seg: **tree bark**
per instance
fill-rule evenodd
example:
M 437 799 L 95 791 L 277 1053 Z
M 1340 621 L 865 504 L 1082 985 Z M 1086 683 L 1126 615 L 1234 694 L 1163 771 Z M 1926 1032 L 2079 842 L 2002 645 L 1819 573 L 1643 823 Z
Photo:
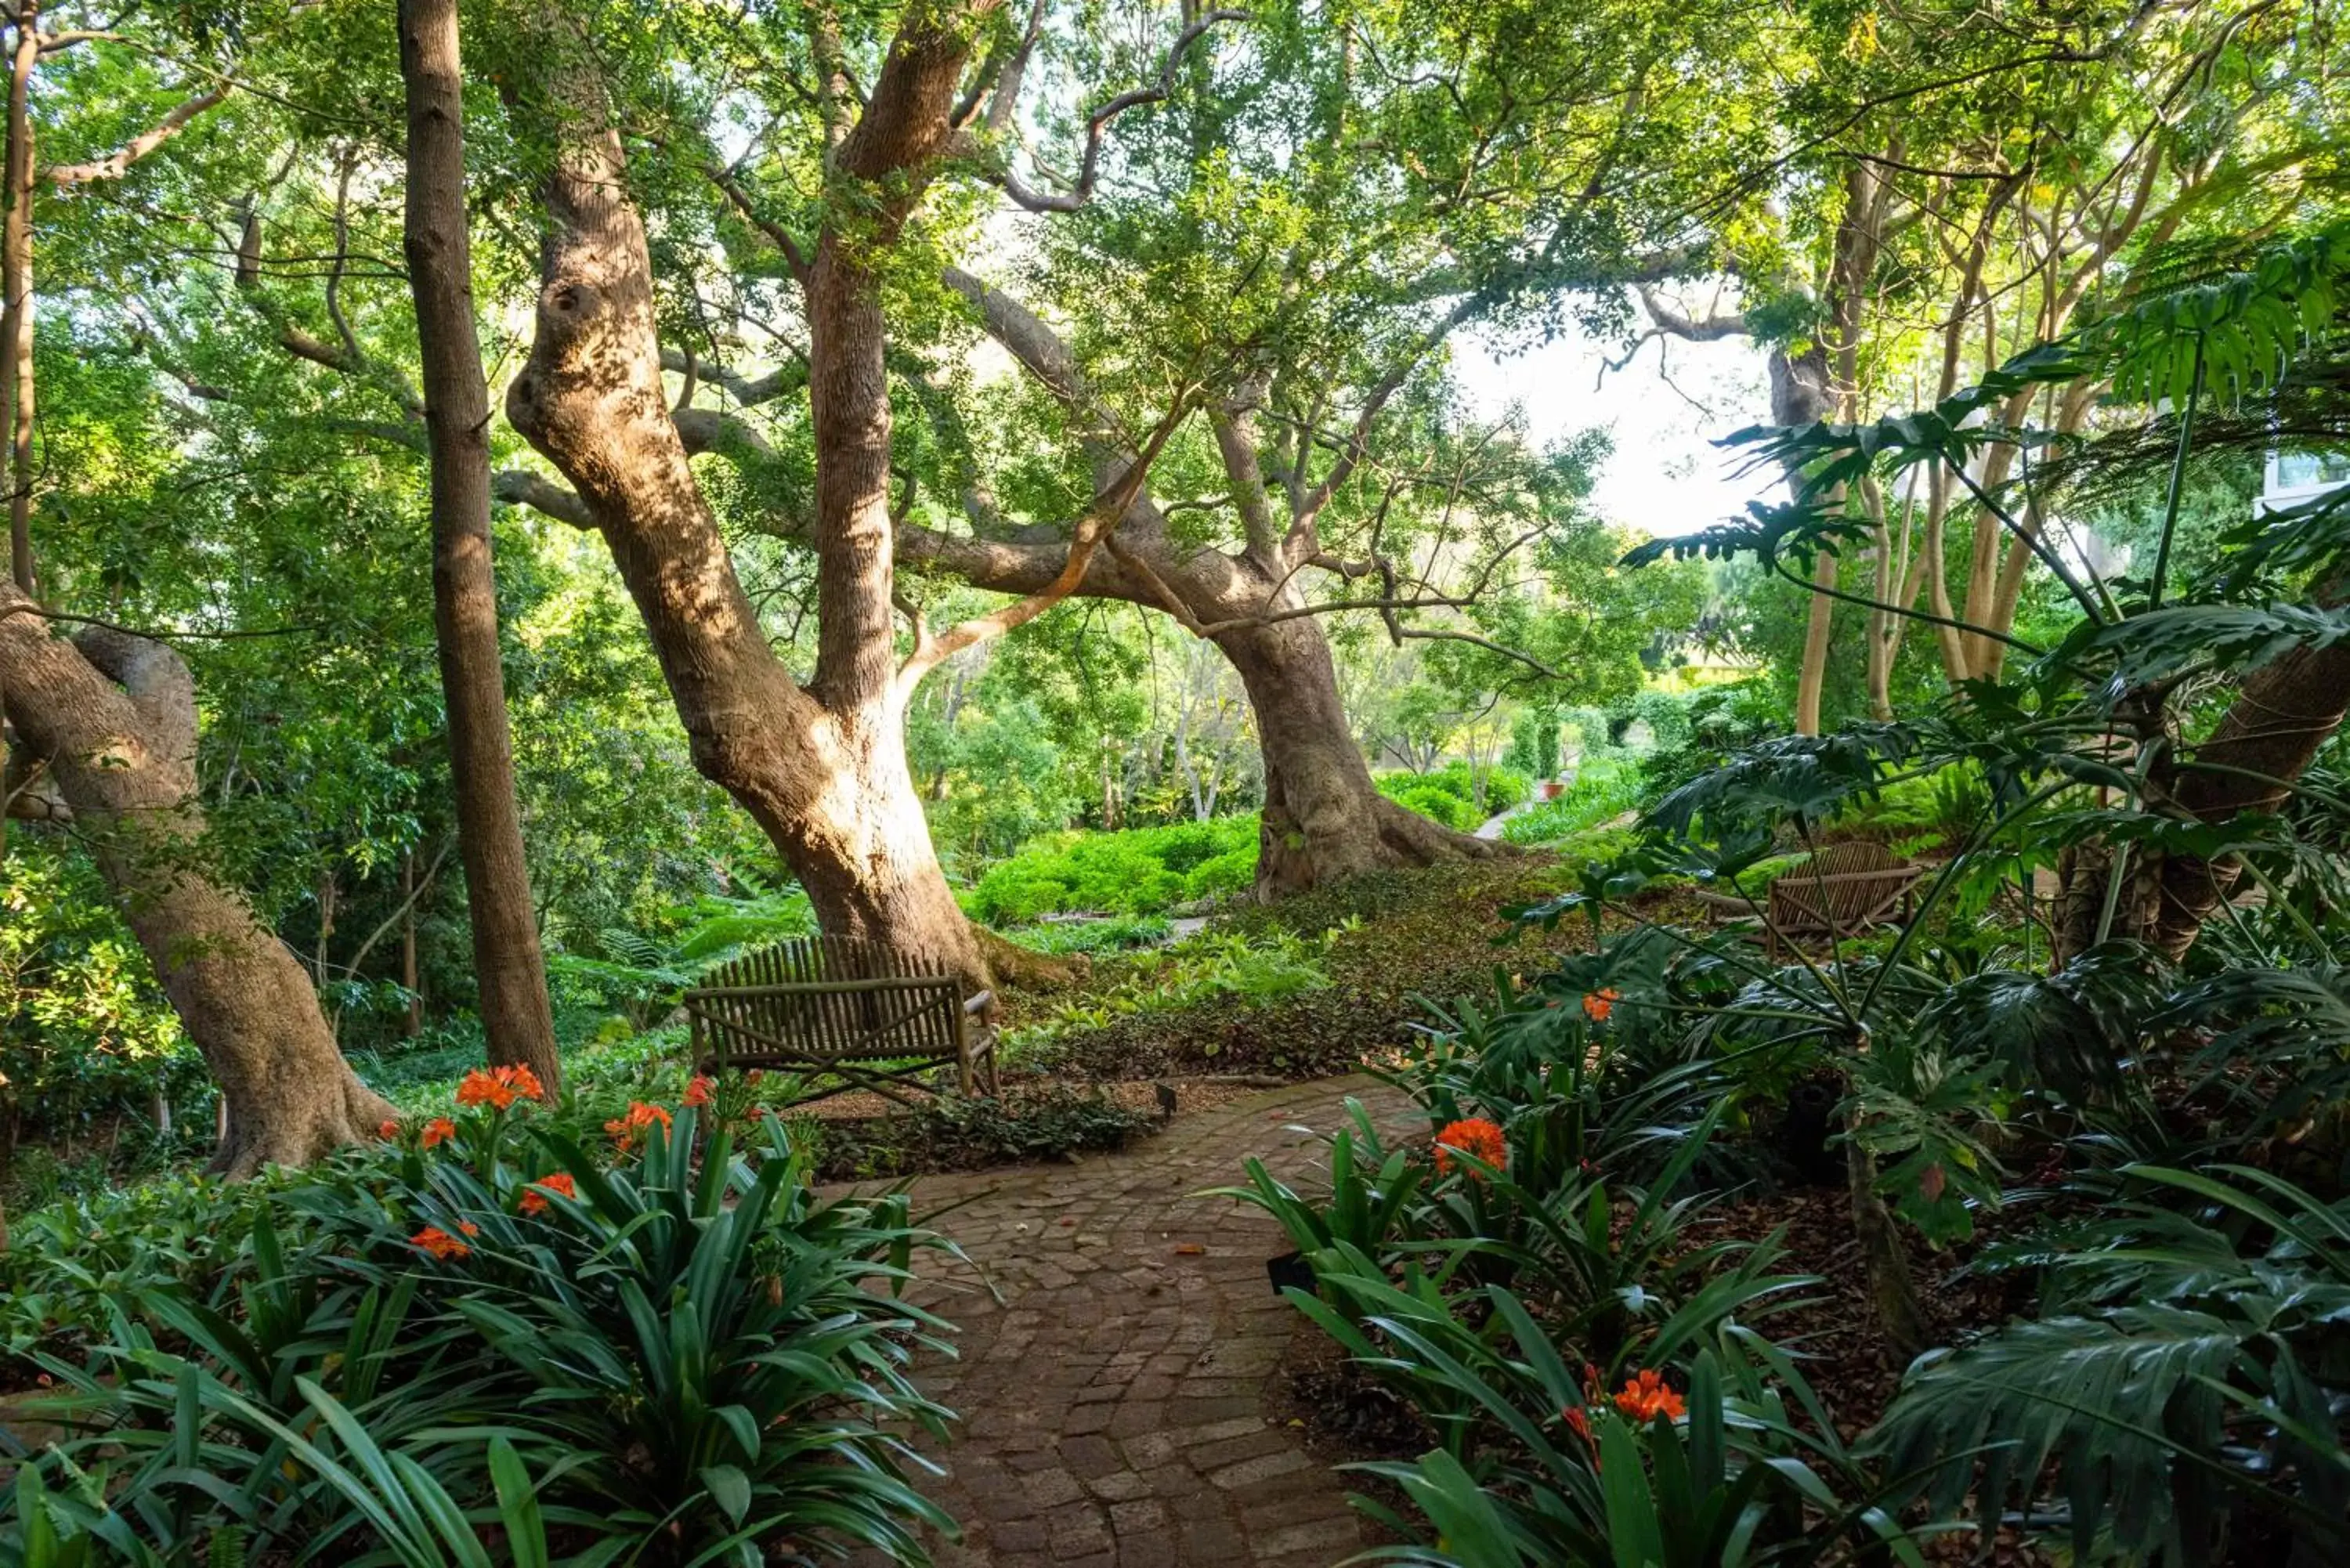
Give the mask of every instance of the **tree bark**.
M 1830 386 L 1827 357 L 1824 347 L 1814 344 L 1800 355 L 1790 355 L 1783 348 L 1773 350 L 1769 360 L 1772 423 L 1789 428 L 1812 424 L 1829 416 L 1835 404 L 1835 393 Z M 1820 732 L 1827 660 L 1832 642 L 1834 600 L 1825 592 L 1814 592 L 1808 604 L 1805 634 L 1799 664 L 1794 722 L 1796 732 L 1814 736 Z M 1814 564 L 1814 586 L 1832 587 L 1837 584 L 1838 557 L 1824 548 Z
M 30 81 L 38 59 L 37 0 L 23 0 L 18 9 L 7 99 L 5 157 L 0 159 L 0 181 L 5 182 L 5 216 L 0 223 L 0 416 L 6 419 L 9 431 L 9 532 L 12 578 L 27 596 L 38 593 L 28 513 L 33 477 L 32 447 L 35 413 L 31 204 L 33 189 L 34 134 L 28 109 Z
M 161 644 L 95 629 L 70 642 L 54 638 L 24 594 L 0 587 L 0 664 L 18 732 L 36 756 L 46 759 L 132 932 L 154 966 L 166 995 L 222 1087 L 229 1130 L 212 1163 L 214 1170 L 243 1177 L 270 1163 L 301 1164 L 367 1136 L 396 1109 L 359 1082 L 338 1051 L 302 964 L 261 923 L 239 894 L 217 882 L 205 865 L 195 774 L 196 721 L 192 681 L 183 662 Z
M 887 513 L 887 387 L 869 379 L 881 347 L 874 280 L 829 240 L 808 305 L 816 345 L 810 386 L 818 413 L 820 656 L 815 677 L 804 690 L 775 654 L 736 575 L 664 395 L 647 238 L 627 190 L 625 160 L 592 75 L 557 66 L 553 96 L 562 104 L 559 150 L 548 182 L 540 301 L 531 357 L 506 398 L 511 422 L 573 483 L 588 521 L 603 535 L 643 619 L 699 769 L 751 813 L 806 889 L 827 932 L 864 938 L 985 986 L 988 965 L 939 867 L 903 749 L 904 692 L 895 678 L 891 521 Z M 941 34 L 893 47 L 859 125 L 837 152 L 847 173 L 884 182 L 880 165 L 922 148 L 864 133 L 878 115 L 944 118 L 955 74 L 936 57 L 961 47 Z
M 1265 769 L 1256 889 L 1260 899 L 1269 900 L 1367 873 L 1505 853 L 1505 846 L 1456 832 L 1379 795 L 1360 748 L 1347 725 L 1327 639 L 1310 617 L 1219 634 L 1214 639 L 1239 672 L 1255 714 Z
M 2350 645 L 2337 643 L 2321 649 L 2297 649 L 2244 678 L 2234 701 L 2213 732 L 2193 753 L 2193 766 L 2181 766 L 2172 794 L 2178 806 L 2206 823 L 2221 823 L 2241 815 L 2272 812 L 2282 806 L 2318 751 L 2343 723 L 2350 688 Z M 2230 857 L 2216 861 L 2175 854 L 2160 861 L 2149 940 L 2174 961 L 2185 956 L 2208 919 L 2231 897 L 2243 875 L 2241 861 Z M 2318 596 L 2321 603 L 2340 604 L 2345 585 L 2338 583 Z
M 510 732 L 504 691 L 492 535 L 487 395 L 474 320 L 465 189 L 465 151 L 458 15 L 455 0 L 400 0 L 398 21 L 407 101 L 407 175 L 403 240 L 418 325 L 431 477 L 435 628 L 480 1006 L 491 1063 L 525 1065 L 554 1093 L 560 1069 L 517 808 Z

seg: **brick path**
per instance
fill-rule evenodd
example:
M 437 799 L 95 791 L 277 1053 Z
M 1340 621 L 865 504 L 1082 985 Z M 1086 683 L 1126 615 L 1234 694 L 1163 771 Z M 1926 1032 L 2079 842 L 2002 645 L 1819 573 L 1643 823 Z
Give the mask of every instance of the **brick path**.
M 1345 1498 L 1347 1485 L 1263 1413 L 1279 1360 L 1305 1320 L 1270 1291 L 1263 1262 L 1286 1248 L 1276 1227 L 1258 1211 L 1191 1194 L 1243 1181 L 1242 1162 L 1253 1153 L 1293 1182 L 1321 1162 L 1324 1146 L 1288 1130 L 1295 1124 L 1326 1132 L 1340 1125 L 1349 1095 L 1391 1120 L 1405 1102 L 1368 1078 L 1287 1086 L 1185 1117 L 1128 1153 L 1060 1165 L 926 1179 L 916 1184 L 918 1213 L 963 1202 L 938 1220 L 1002 1293 L 999 1306 L 961 1266 L 926 1271 L 939 1280 L 915 1294 L 960 1326 L 958 1359 L 925 1367 L 921 1385 L 964 1418 L 941 1461 L 950 1473 L 925 1487 L 964 1527 L 962 1545 L 932 1544 L 941 1568 L 1328 1568 L 1366 1543 Z

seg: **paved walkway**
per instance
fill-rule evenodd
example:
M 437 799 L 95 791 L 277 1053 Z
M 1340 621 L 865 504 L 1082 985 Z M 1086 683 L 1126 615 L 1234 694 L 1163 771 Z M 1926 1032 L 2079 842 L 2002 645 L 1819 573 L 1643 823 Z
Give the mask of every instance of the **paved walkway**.
M 1304 1320 L 1270 1290 L 1263 1262 L 1287 1245 L 1260 1211 L 1191 1194 L 1243 1181 L 1243 1160 L 1254 1153 L 1284 1179 L 1299 1179 L 1324 1158 L 1324 1146 L 1288 1129 L 1294 1123 L 1326 1132 L 1339 1125 L 1351 1095 L 1390 1121 L 1405 1109 L 1400 1097 L 1367 1078 L 1288 1086 L 1185 1117 L 1128 1153 L 1060 1165 L 926 1179 L 916 1185 L 918 1213 L 961 1202 L 937 1224 L 962 1246 L 1003 1299 L 951 1284 L 977 1282 L 968 1269 L 938 1270 L 915 1296 L 960 1325 L 959 1359 L 925 1367 L 922 1386 L 963 1417 L 955 1442 L 938 1458 L 950 1473 L 925 1487 L 964 1525 L 962 1545 L 933 1544 L 941 1568 L 1326 1568 L 1365 1545 L 1341 1479 L 1265 1415 L 1278 1363 Z

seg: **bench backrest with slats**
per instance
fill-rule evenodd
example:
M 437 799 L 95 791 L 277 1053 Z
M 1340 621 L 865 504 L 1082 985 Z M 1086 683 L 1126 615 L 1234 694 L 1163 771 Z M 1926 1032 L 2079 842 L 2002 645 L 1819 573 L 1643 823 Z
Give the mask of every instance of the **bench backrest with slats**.
M 1770 886 L 1769 923 L 1779 931 L 1788 933 L 1824 931 L 1848 933 L 1882 917 L 1902 896 L 1923 868 L 1897 857 L 1879 844 L 1858 839 L 1833 845 L 1820 851 L 1809 864 L 1784 873 Z
M 954 977 L 858 939 L 818 935 L 746 953 L 721 966 L 684 995 L 697 1062 L 707 1056 L 729 1064 L 754 1065 L 818 1062 L 879 1062 L 919 1057 L 956 1058 L 961 1049 L 963 1015 L 961 982 Z

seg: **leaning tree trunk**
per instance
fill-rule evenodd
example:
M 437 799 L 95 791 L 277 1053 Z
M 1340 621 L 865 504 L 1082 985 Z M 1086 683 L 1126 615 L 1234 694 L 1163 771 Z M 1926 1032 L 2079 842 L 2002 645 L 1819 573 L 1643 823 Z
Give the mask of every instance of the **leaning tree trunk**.
M 2274 812 L 2283 805 L 2318 751 L 2343 723 L 2350 693 L 2350 644 L 2337 643 L 2322 649 L 2298 648 L 2244 678 L 2234 701 L 2210 736 L 2192 751 L 2193 766 L 2181 766 L 2172 791 L 2177 805 L 2203 822 L 2221 823 L 2241 815 Z M 2174 961 L 2185 956 L 2206 921 L 2230 899 L 2244 873 L 2241 860 L 2172 855 L 2160 861 L 2149 940 Z M 2316 597 L 2328 606 L 2341 603 L 2346 585 L 2337 581 Z
M 699 769 L 756 819 L 805 888 L 827 932 L 871 940 L 985 986 L 988 965 L 939 867 L 906 760 L 891 612 L 891 529 L 886 504 L 889 421 L 873 279 L 833 278 L 812 287 L 812 393 L 818 410 L 820 655 L 815 677 L 804 689 L 772 649 L 693 473 L 663 387 L 647 237 L 629 195 L 619 137 L 602 121 L 600 86 L 583 67 L 556 77 L 561 142 L 550 178 L 536 328 L 529 361 L 509 389 L 506 411 L 516 429 L 570 480 L 637 604 Z M 890 67 L 893 93 L 931 93 L 938 81 L 907 83 L 902 61 Z
M 0 676 L 11 696 L 12 718 L 31 752 L 48 762 L 60 793 L 191 1039 L 204 1056 L 224 1096 L 229 1130 L 213 1162 L 215 1170 L 242 1177 L 271 1163 L 301 1164 L 368 1135 L 396 1109 L 359 1082 L 338 1051 L 307 976 L 240 896 L 215 879 L 206 865 L 195 777 L 196 722 L 192 682 L 183 661 L 159 643 L 95 629 L 70 642 L 54 638 L 22 593 L 0 587 Z
M 1256 889 L 1267 900 L 1367 873 L 1507 853 L 1505 846 L 1451 830 L 1381 796 L 1344 714 L 1328 641 L 1312 617 L 1300 618 L 1219 633 L 1214 639 L 1239 673 L 1254 711 L 1263 764 L 1264 793 Z
M 430 461 L 435 626 L 475 969 L 489 1060 L 528 1066 L 551 1093 L 560 1078 L 544 962 L 521 834 L 503 677 L 492 541 L 487 396 L 474 321 L 464 177 L 464 135 L 456 0 L 401 0 L 398 20 L 408 105 L 405 245 L 419 332 Z

